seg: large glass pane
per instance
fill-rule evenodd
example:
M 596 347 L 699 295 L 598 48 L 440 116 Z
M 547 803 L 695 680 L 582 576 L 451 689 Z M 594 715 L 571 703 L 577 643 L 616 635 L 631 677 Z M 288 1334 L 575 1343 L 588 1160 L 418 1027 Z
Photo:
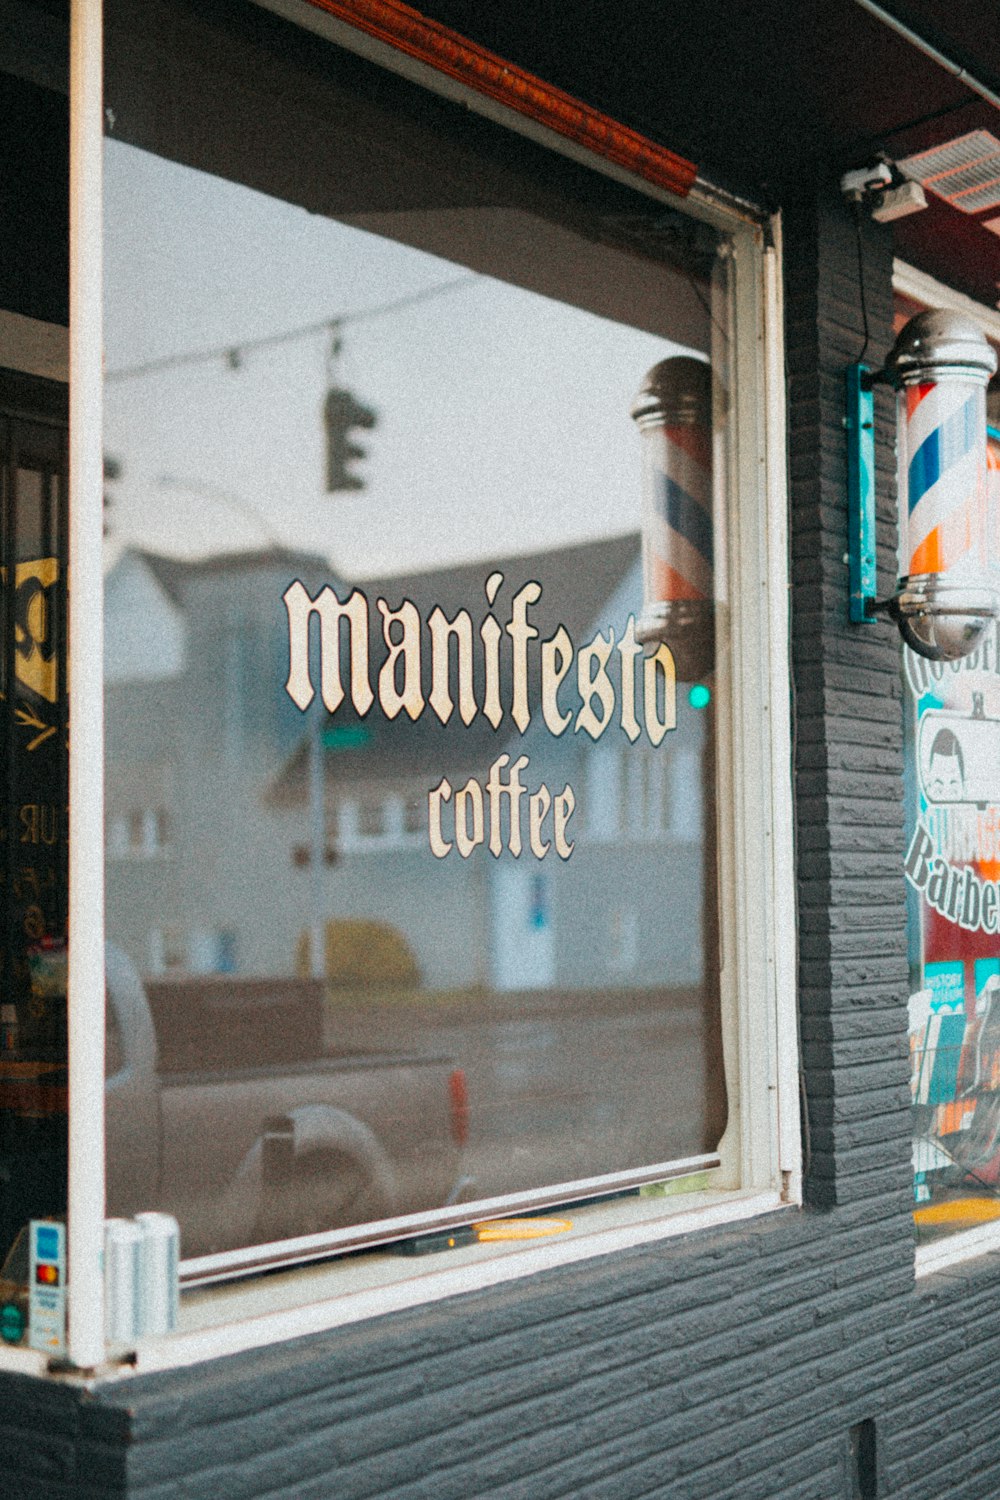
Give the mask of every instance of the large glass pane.
M 993 629 L 973 654 L 952 663 L 932 663 L 903 648 L 907 833 L 908 933 L 911 980 L 909 1011 L 915 1212 L 919 1238 L 928 1240 L 1000 1218 L 1000 776 L 1000 629 Z M 989 434 L 987 480 L 981 515 L 984 548 L 998 593 L 1000 580 L 1000 389 L 988 392 Z
M 260 13 L 209 5 L 198 23 L 159 7 L 112 7 L 108 66 L 106 443 L 118 477 L 109 486 L 106 626 L 108 994 L 115 1044 L 107 1091 L 110 1212 L 162 1208 L 179 1216 L 186 1256 L 428 1211 L 536 1190 L 565 1196 L 715 1159 L 729 1113 L 721 1054 L 716 849 L 716 655 L 726 648 L 723 581 L 729 316 L 726 241 L 710 228 L 535 148 Z

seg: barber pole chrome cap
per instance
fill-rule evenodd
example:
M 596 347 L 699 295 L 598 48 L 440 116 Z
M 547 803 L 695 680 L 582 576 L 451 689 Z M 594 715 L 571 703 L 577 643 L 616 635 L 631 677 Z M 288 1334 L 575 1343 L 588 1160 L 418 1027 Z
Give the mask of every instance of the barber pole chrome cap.
M 906 569 L 887 607 L 907 644 L 920 655 L 938 660 L 958 659 L 973 651 L 993 619 L 1000 615 L 1000 600 L 989 584 L 986 420 L 985 389 L 998 364 L 995 353 L 974 321 L 950 310 L 931 310 L 916 315 L 901 330 L 883 372 L 897 390 L 898 407 L 900 551 Z
M 643 554 L 644 605 L 635 633 L 643 644 L 667 644 L 673 652 L 678 679 L 696 681 L 711 672 L 714 659 L 713 540 L 712 517 L 712 373 L 708 363 L 684 355 L 663 360 L 648 372 L 630 410 L 643 438 L 642 550 Z

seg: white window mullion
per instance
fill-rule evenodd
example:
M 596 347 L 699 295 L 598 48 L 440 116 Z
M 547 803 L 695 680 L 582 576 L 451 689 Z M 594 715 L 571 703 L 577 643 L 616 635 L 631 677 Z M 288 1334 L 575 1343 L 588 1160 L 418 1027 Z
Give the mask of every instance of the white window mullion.
M 68 1352 L 72 1364 L 91 1369 L 105 1358 L 102 1261 L 104 1208 L 104 993 L 103 629 L 102 258 L 102 10 L 100 0 L 72 0 L 70 38 L 70 245 L 69 628 L 68 692 L 73 717 L 69 765 L 69 941 L 68 1030 L 69 1035 Z

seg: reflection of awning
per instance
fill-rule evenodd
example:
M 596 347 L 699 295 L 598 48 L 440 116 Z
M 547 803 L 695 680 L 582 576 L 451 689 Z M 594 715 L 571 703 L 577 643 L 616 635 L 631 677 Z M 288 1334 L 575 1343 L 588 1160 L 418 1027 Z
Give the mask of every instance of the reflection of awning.
M 516 208 L 482 206 L 473 213 L 466 209 L 440 209 L 348 215 L 346 223 L 398 240 L 450 260 L 456 259 L 456 246 L 461 246 L 461 263 L 474 270 L 615 321 L 621 322 L 694 349 L 708 349 L 708 256 L 692 256 L 692 266 L 673 269 L 675 235 L 655 236 L 647 225 L 645 234 L 626 235 L 627 219 L 610 227 L 604 244 L 583 240 L 573 229 Z M 654 254 L 661 262 L 654 277 L 644 253 L 624 254 L 614 262 L 614 275 L 608 276 L 608 245 Z
M 534 170 L 523 170 L 524 153 L 536 149 L 516 136 L 499 146 L 469 133 L 442 133 L 433 100 L 423 95 L 415 108 L 409 85 L 379 74 L 346 52 L 332 57 L 315 38 L 262 12 L 254 18 L 252 43 L 236 28 L 224 29 L 215 14 L 135 0 L 108 0 L 105 97 L 122 116 L 118 129 L 130 143 L 323 214 L 443 253 L 448 260 L 573 304 L 582 286 L 586 309 L 657 333 L 705 346 L 709 323 L 703 286 L 693 290 L 689 279 L 702 276 L 709 262 L 665 241 L 655 251 L 665 266 L 678 266 L 666 298 L 658 278 L 659 302 L 648 286 L 648 265 L 639 256 L 634 277 L 623 254 L 620 287 L 606 277 L 607 258 L 590 263 L 584 246 L 559 290 L 539 283 L 537 236 L 558 232 L 554 219 L 575 228 L 577 208 L 565 190 L 565 166 L 558 173 L 562 190 L 552 192 L 545 179 L 554 169 L 541 152 Z M 580 172 L 574 188 L 609 225 L 610 241 L 628 247 L 627 219 L 638 213 L 648 222 L 655 216 L 630 186 Z M 443 249 L 414 231 L 418 220 L 459 215 L 463 234 L 448 233 Z M 514 214 L 527 259 L 494 235 L 497 212 Z M 260 46 L 268 48 L 269 108 L 260 108 Z M 313 163 L 337 162 L 336 170 L 313 170 Z M 211 129 L 206 128 L 204 100 L 211 99 Z M 683 312 L 678 326 L 674 302 Z

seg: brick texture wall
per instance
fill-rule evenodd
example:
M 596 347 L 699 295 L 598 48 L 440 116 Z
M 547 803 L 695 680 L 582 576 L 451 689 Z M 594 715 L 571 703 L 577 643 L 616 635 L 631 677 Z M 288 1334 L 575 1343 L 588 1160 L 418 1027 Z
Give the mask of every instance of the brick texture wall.
M 899 646 L 889 625 L 848 625 L 842 380 L 862 346 L 856 230 L 834 189 L 817 199 L 785 205 L 802 1048 L 809 1145 L 806 1206 L 745 1225 L 655 1245 L 205 1367 L 100 1386 L 93 1392 L 0 1378 L 1 1493 L 33 1500 L 127 1495 L 137 1500 L 470 1500 L 631 1500 L 851 1500 L 848 1429 L 867 1418 L 876 1422 L 880 1496 L 897 1500 L 994 1500 L 1000 1493 L 1000 1445 L 994 1367 L 1000 1344 L 995 1298 L 1000 1256 L 915 1284 L 907 1086 Z M 866 221 L 861 232 L 872 362 L 881 362 L 891 338 L 890 235 Z M 893 582 L 892 410 L 880 399 L 877 426 L 881 585 Z

